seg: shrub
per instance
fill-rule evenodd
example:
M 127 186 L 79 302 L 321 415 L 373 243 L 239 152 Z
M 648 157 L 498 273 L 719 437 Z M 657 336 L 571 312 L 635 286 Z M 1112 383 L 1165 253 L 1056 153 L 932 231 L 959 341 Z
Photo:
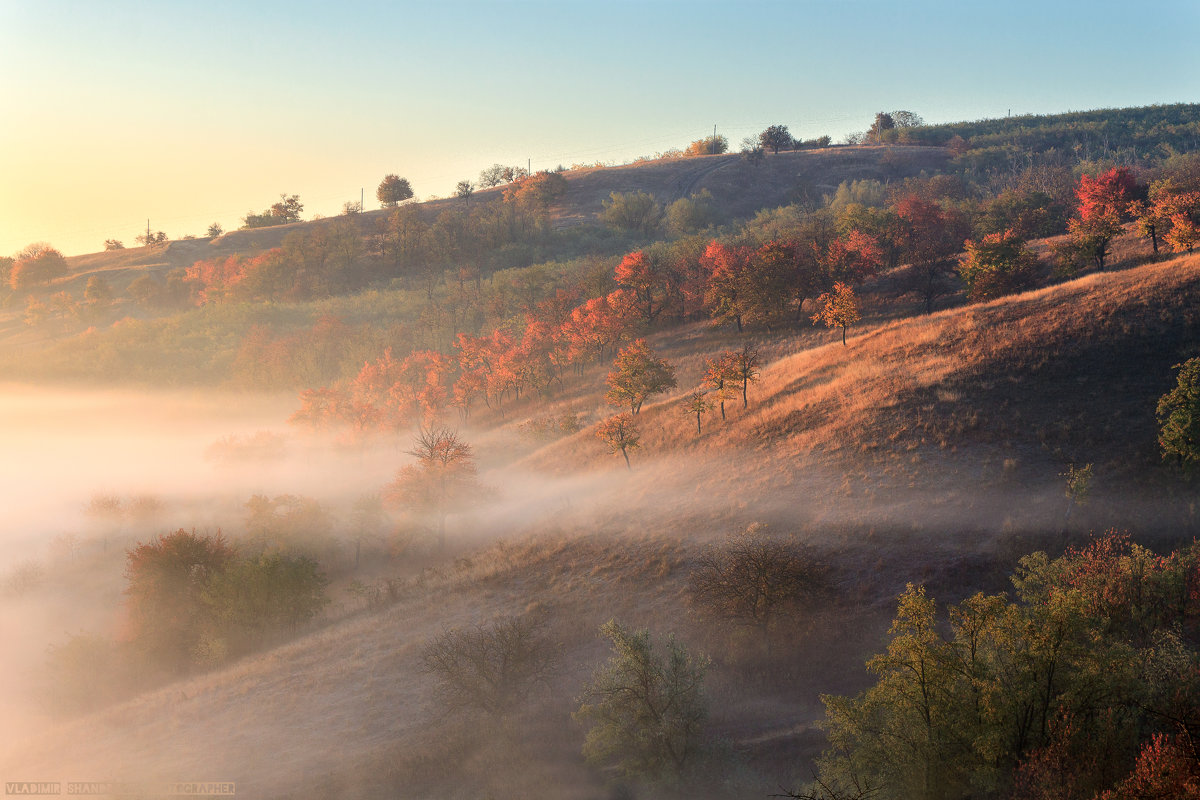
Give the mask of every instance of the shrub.
M 576 720 L 591 724 L 582 751 L 590 763 L 615 767 L 627 776 L 657 778 L 681 772 L 699 749 L 708 706 L 703 691 L 703 680 L 710 664 L 706 656 L 691 654 L 671 636 L 666 641 L 665 654 L 656 649 L 647 630 L 631 631 L 610 620 L 600 630 L 612 643 L 614 654 L 594 675 L 583 691 L 580 708 L 573 715 Z

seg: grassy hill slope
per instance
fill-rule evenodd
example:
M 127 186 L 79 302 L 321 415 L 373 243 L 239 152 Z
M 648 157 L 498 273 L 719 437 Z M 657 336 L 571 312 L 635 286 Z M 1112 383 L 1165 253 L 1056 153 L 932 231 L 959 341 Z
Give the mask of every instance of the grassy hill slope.
M 586 430 L 540 449 L 522 462 L 538 490 L 520 524 L 472 520 L 474 547 L 452 566 L 409 580 L 397 601 L 379 611 L 355 616 L 263 655 L 175 685 L 34 737 L 5 761 L 4 770 L 53 775 L 69 766 L 80 773 L 237 780 L 240 794 L 259 797 L 604 796 L 602 781 L 578 757 L 583 732 L 568 719 L 579 688 L 607 652 L 595 629 L 609 617 L 667 632 L 714 653 L 712 727 L 737 765 L 735 783 L 709 786 L 712 797 L 763 794 L 806 774 L 806 764 L 820 750 L 818 692 L 848 692 L 863 684 L 862 659 L 879 645 L 893 598 L 905 581 L 924 581 L 941 600 L 994 587 L 1017 553 L 1008 536 L 1030 531 L 1057 532 L 1062 512 L 1061 468 L 1068 462 L 1097 464 L 1095 498 L 1070 535 L 1111 525 L 1134 526 L 1148 535 L 1179 533 L 1194 523 L 1179 487 L 1156 463 L 1153 402 L 1173 382 L 1170 366 L 1200 348 L 1200 257 L 1186 257 L 1116 273 L 1100 274 L 1000 301 L 859 328 L 844 348 L 832 333 L 810 331 L 770 346 L 779 355 L 764 366 L 747 410 L 731 402 L 727 423 L 711 413 L 700 436 L 675 397 L 647 406 L 639 417 L 644 438 L 631 473 Z M 685 598 L 688 573 L 702 546 L 755 520 L 813 542 L 832 566 L 834 592 L 787 639 L 786 652 L 805 653 L 792 669 L 757 677 L 744 645 L 730 645 L 692 615 Z M 433 680 L 419 670 L 419 649 L 441 629 L 520 612 L 544 614 L 565 655 L 557 676 L 518 717 L 500 722 L 447 716 L 432 698 Z M 680 365 L 681 392 L 697 379 L 704 355 L 727 344 L 694 327 L 663 335 L 656 344 Z M 519 507 L 518 471 L 502 466 L 490 473 Z M 547 501 L 548 472 L 572 477 L 554 504 Z M 601 406 L 598 388 L 578 401 Z

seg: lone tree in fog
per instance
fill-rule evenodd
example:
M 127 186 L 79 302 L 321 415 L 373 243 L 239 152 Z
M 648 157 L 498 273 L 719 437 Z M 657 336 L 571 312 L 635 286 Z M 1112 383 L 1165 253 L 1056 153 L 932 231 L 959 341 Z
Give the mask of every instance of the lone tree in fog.
M 732 535 L 723 544 L 705 549 L 690 579 L 689 588 L 692 602 L 707 615 L 725 622 L 749 627 L 757 631 L 770 646 L 772 630 L 780 621 L 797 614 L 803 601 L 820 593 L 825 588 L 825 570 L 808 548 L 797 542 L 772 538 L 764 525 L 755 524 L 743 532 Z
M 134 648 L 154 663 L 175 672 L 184 672 L 200 645 L 210 616 L 206 595 L 211 583 L 234 559 L 234 550 L 219 533 L 215 537 L 203 536 L 181 529 L 139 545 L 128 552 L 125 574 L 129 626 Z
M 384 208 L 395 208 L 400 203 L 413 197 L 414 193 L 408 180 L 393 174 L 388 174 L 382 181 L 377 190 L 377 198 Z
M 502 618 L 491 624 L 444 631 L 422 651 L 422 670 L 439 679 L 438 694 L 443 703 L 454 709 L 478 709 L 492 715 L 501 715 L 514 709 L 525 700 L 536 685 L 545 682 L 558 664 L 559 648 L 545 637 L 543 618 L 528 616 Z
M 574 719 L 590 725 L 582 750 L 589 763 L 615 767 L 627 776 L 657 778 L 680 773 L 700 748 L 707 709 L 702 683 L 711 661 L 703 655 L 689 653 L 672 635 L 665 642 L 665 652 L 655 646 L 647 629 L 632 631 L 611 620 L 600 629 L 612 644 L 614 655 L 595 672 L 590 683 L 585 686 Z
M 478 499 L 484 490 L 477 478 L 477 471 L 471 447 L 459 439 L 456 433 L 444 428 L 421 429 L 409 454 L 416 458 L 416 463 L 401 468 L 396 477 L 384 490 L 384 499 L 393 504 L 410 507 L 435 517 L 437 521 L 437 538 L 439 548 L 444 547 L 446 517 L 451 513 L 467 506 Z
M 627 413 L 620 413 L 601 422 L 596 431 L 596 435 L 609 446 L 611 453 L 620 452 L 624 458 L 628 469 L 631 469 L 628 452 L 640 447 L 640 433 L 631 414 Z

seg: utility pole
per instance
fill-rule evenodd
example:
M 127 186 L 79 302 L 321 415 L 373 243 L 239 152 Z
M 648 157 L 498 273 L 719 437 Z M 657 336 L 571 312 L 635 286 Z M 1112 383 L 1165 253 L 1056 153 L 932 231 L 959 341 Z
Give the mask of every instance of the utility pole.
M 712 154 L 716 155 L 717 141 L 717 125 L 714 123 L 712 142 Z
M 150 221 L 148 217 L 147 221 L 146 236 L 146 245 L 149 246 L 151 242 L 150 241 Z
M 365 187 L 360 187 L 360 212 L 365 210 Z

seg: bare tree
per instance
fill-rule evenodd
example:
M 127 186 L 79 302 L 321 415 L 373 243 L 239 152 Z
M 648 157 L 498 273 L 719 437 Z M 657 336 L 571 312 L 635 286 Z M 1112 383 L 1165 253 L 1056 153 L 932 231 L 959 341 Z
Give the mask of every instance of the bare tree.
M 445 545 L 445 518 L 454 511 L 469 506 L 487 492 L 477 479 L 475 462 L 471 447 L 460 439 L 456 433 L 444 428 L 431 428 L 420 431 L 412 449 L 408 453 L 417 459 L 416 463 L 403 467 L 384 491 L 384 500 L 397 505 L 404 505 L 435 516 L 437 523 L 437 536 L 439 548 Z
M 489 624 L 445 631 L 426 647 L 422 654 L 422 670 L 439 680 L 438 695 L 447 706 L 457 709 L 478 709 L 492 715 L 500 715 L 510 711 L 526 699 L 535 686 L 546 681 L 558 665 L 560 648 L 545 637 L 545 618 L 527 615 L 518 617 L 506 617 Z
M 731 536 L 721 546 L 711 547 L 702 554 L 690 580 L 692 601 L 705 613 L 719 620 L 756 629 L 769 644 L 772 630 L 780 620 L 797 614 L 802 601 L 819 593 L 825 587 L 825 570 L 808 548 L 797 542 L 780 540 L 769 536 L 764 525 L 754 524 L 745 531 Z

